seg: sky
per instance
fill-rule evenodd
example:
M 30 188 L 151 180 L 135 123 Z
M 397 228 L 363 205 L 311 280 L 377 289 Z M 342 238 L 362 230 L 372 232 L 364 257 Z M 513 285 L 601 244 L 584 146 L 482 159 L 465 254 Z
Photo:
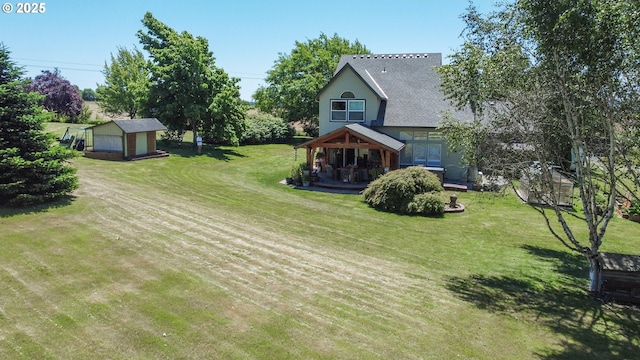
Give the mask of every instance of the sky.
M 296 43 L 318 38 L 323 33 L 329 36 L 337 35 L 352 42 L 357 40 L 376 54 L 442 53 L 444 60 L 461 46 L 464 23 L 460 17 L 469 5 L 468 0 L 235 0 L 57 0 L 41 1 L 43 13 L 18 13 L 18 7 L 25 3 L 9 0 L 4 0 L 0 17 L 0 41 L 11 53 L 11 59 L 24 70 L 27 77 L 35 77 L 44 70 L 59 69 L 61 76 L 80 88 L 96 89 L 98 84 L 104 84 L 103 68 L 120 47 L 143 50 L 136 35 L 138 30 L 144 30 L 141 21 L 146 12 L 151 12 L 154 17 L 178 32 L 184 31 L 207 39 L 217 67 L 224 69 L 230 76 L 240 78 L 241 98 L 250 101 L 257 88 L 265 84 L 264 79 L 281 54 L 290 54 Z M 477 0 L 473 2 L 483 14 L 493 9 L 494 0 Z

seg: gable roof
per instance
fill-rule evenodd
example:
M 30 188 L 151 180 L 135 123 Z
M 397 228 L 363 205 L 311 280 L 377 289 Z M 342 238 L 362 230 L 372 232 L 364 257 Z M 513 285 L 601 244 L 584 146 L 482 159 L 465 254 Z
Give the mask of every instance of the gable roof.
M 364 82 L 369 88 L 373 92 L 382 100 L 386 100 L 389 98 L 387 96 L 371 75 L 365 70 L 364 75 L 354 69 L 349 63 L 345 63 L 342 67 L 339 66 L 336 72 L 330 80 L 328 84 L 323 87 L 320 91 L 318 97 L 326 89 L 348 69 L 352 70 L 360 80 Z
M 397 140 L 392 137 L 357 123 L 353 123 L 342 127 L 316 138 L 295 146 L 295 148 L 312 147 L 318 144 L 321 144 L 328 140 L 333 139 L 338 135 L 345 132 L 348 132 L 364 140 L 375 143 L 382 147 L 395 152 L 402 150 L 406 145 L 402 142 Z
M 164 131 L 168 129 L 155 118 L 144 118 L 142 119 L 134 119 L 114 120 L 110 121 L 115 124 L 125 133 L 133 133 L 153 131 Z M 96 125 L 93 127 L 98 127 L 109 123 L 108 121 L 107 123 Z
M 442 65 L 442 55 L 438 53 L 424 53 L 420 54 L 386 55 L 342 55 L 333 79 L 337 78 L 347 68 L 353 69 L 367 86 L 378 96 L 382 103 L 377 121 L 372 124 L 376 126 L 419 127 L 437 127 L 441 121 L 444 113 L 450 110 L 459 120 L 468 121 L 473 118 L 470 111 L 456 111 L 445 98 L 440 89 L 441 79 L 435 68 Z
M 405 143 L 402 142 L 388 135 L 369 128 L 357 123 L 344 126 L 351 131 L 391 149 L 395 151 L 400 151 L 405 147 Z

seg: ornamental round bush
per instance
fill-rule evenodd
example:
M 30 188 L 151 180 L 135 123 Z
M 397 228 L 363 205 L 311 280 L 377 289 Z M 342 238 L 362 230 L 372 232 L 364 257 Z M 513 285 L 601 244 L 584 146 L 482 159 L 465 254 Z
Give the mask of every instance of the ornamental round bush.
M 407 212 L 411 214 L 432 215 L 436 215 L 443 214 L 445 209 L 445 204 L 441 197 L 436 193 L 424 193 L 415 195 L 412 201 L 407 206 L 408 210 Z
M 370 206 L 380 210 L 405 214 L 437 215 L 444 213 L 444 200 L 437 194 L 443 190 L 439 178 L 434 174 L 422 167 L 408 167 L 408 168 L 392 171 L 380 177 L 371 183 L 364 193 L 365 202 Z

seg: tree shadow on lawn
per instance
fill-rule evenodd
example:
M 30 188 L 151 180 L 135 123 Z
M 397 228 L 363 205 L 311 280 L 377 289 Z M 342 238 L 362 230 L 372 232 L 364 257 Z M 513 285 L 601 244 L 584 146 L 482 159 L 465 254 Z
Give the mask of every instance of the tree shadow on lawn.
M 46 203 L 41 204 L 22 207 L 12 207 L 0 206 L 0 218 L 7 218 L 12 217 L 18 215 L 22 215 L 39 213 L 43 213 L 48 211 L 52 209 L 64 207 L 71 205 L 74 200 L 75 200 L 75 196 L 71 195 L 67 195 L 62 197 L 57 200 Z
M 557 334 L 564 349 L 542 349 L 534 355 L 542 359 L 624 359 L 637 358 L 639 350 L 640 320 L 640 308 L 603 303 L 588 296 L 586 290 L 588 279 L 588 264 L 582 255 L 547 249 L 535 246 L 523 246 L 525 250 L 549 262 L 560 276 L 551 283 L 531 273 L 516 277 L 472 275 L 468 278 L 454 277 L 448 280 L 447 288 L 464 300 L 473 304 L 481 309 L 496 313 L 531 315 L 530 320 L 547 327 Z
M 204 145 L 201 154 L 198 154 L 197 149 L 190 143 L 176 143 L 172 142 L 169 144 L 159 143 L 158 146 L 172 155 L 188 158 L 201 157 L 206 156 L 222 161 L 231 161 L 234 157 L 239 158 L 246 157 L 246 155 L 239 153 L 232 149 L 224 149 L 211 145 Z

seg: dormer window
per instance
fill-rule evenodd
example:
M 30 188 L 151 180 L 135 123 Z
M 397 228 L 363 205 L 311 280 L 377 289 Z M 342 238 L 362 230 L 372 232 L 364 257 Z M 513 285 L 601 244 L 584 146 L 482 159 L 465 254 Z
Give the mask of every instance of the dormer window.
M 331 100 L 331 121 L 363 122 L 365 119 L 364 115 L 365 111 L 365 100 L 348 99 L 340 100 Z M 348 92 L 341 94 L 344 99 L 345 94 L 349 93 L 352 95 L 354 94 Z

